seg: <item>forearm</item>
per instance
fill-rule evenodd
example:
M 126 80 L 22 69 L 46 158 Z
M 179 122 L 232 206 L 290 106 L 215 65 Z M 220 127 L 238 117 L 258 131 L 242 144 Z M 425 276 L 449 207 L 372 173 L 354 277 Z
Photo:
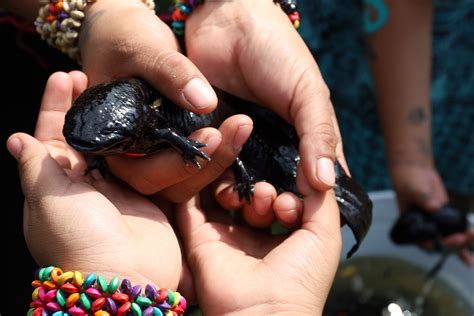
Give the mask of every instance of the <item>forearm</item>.
M 387 156 L 390 164 L 395 164 L 403 160 L 412 163 L 432 164 L 431 141 L 431 121 L 430 98 L 432 0 L 386 0 L 389 10 L 389 19 L 386 25 L 370 37 L 370 41 L 374 54 L 371 64 L 375 83 L 379 115 L 386 145 Z
M 0 7 L 4 8 L 13 13 L 24 18 L 29 21 L 33 22 L 37 16 L 39 8 L 40 8 L 40 4 L 38 0 L 22 0 L 24 1 L 16 0 L 0 0 Z

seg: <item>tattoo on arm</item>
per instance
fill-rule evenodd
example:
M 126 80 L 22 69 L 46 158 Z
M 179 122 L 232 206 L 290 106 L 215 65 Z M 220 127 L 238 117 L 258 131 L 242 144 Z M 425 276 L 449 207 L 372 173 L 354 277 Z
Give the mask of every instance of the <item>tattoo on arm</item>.
M 428 114 L 425 109 L 421 106 L 417 106 L 412 109 L 408 112 L 407 118 L 408 122 L 414 125 L 421 125 L 425 123 L 428 119 Z

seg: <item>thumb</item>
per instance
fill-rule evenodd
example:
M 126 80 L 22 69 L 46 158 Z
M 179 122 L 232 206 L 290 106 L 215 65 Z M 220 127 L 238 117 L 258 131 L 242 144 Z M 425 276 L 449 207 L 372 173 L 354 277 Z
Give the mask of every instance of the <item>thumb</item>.
M 38 199 L 43 196 L 55 194 L 59 191 L 64 189 L 70 183 L 69 179 L 63 170 L 58 164 L 50 155 L 46 147 L 40 142 L 34 138 L 24 133 L 17 133 L 10 136 L 7 142 L 7 147 L 9 151 L 18 163 L 22 187 L 27 200 L 31 202 L 31 199 Z
M 135 61 L 135 65 L 142 77 L 163 94 L 180 106 L 190 111 L 200 114 L 211 112 L 217 105 L 217 96 L 209 83 L 195 65 L 189 59 L 179 52 L 173 49 L 161 47 L 156 47 L 152 46 L 148 47 L 149 52 L 144 54 L 140 54 Z M 154 56 L 151 61 L 149 56 Z M 141 59 L 146 56 L 146 60 Z

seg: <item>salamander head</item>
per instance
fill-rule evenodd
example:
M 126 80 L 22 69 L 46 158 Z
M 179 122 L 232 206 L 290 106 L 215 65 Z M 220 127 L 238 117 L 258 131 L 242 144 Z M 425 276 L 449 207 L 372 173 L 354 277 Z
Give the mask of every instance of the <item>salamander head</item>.
M 137 124 L 140 120 L 140 115 L 141 111 L 138 105 L 131 102 L 132 98 L 123 91 L 128 89 L 125 84 L 120 84 L 120 80 L 106 85 L 99 85 L 88 89 L 81 94 L 75 101 L 73 106 L 66 115 L 63 133 L 69 145 L 80 152 L 92 154 L 102 154 L 119 153 L 123 152 L 132 145 L 135 138 L 137 128 Z

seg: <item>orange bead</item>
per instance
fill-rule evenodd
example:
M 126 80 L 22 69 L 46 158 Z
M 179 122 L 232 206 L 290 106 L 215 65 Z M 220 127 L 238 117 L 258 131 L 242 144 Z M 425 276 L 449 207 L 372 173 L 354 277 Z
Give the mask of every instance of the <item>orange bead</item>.
M 54 283 L 57 283 L 58 281 L 59 276 L 63 274 L 63 271 L 59 268 L 56 267 L 51 271 L 50 275 Z
M 57 288 L 56 284 L 51 281 L 47 280 L 49 281 L 44 281 L 42 285 L 47 289 L 50 290 L 55 289 Z
M 33 280 L 35 281 L 32 281 L 31 286 L 32 284 L 32 287 L 36 288 L 41 286 L 42 285 L 41 281 L 37 280 Z
M 67 308 L 70 308 L 74 306 L 79 299 L 80 298 L 80 294 L 78 293 L 73 293 L 67 298 L 66 303 Z

